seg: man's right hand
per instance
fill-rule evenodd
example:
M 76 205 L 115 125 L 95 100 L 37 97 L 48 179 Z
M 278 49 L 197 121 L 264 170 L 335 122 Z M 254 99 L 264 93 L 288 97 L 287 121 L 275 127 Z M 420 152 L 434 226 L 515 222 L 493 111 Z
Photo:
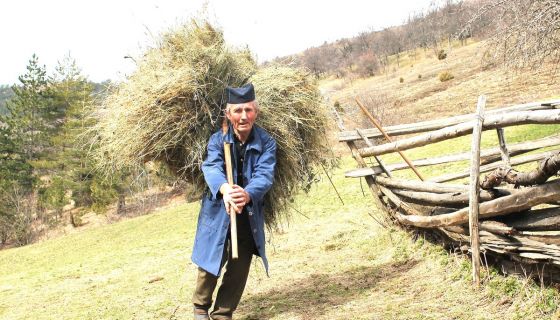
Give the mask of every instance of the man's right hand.
M 240 214 L 243 208 L 246 203 L 245 202 L 244 189 L 236 185 L 231 186 L 227 183 L 224 183 L 220 188 L 220 192 L 222 193 L 223 199 L 225 206 L 226 211 L 229 215 L 230 211 L 230 207 L 233 207 L 236 213 Z

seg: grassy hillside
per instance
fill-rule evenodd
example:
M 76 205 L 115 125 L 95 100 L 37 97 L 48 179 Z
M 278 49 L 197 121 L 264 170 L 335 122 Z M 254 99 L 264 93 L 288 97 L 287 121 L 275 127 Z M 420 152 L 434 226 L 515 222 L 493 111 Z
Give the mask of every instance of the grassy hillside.
M 283 230 L 269 234 L 270 278 L 266 276 L 259 260 L 254 263 L 245 295 L 237 315 L 239 319 L 543 319 L 555 318 L 560 296 L 554 289 L 541 290 L 529 280 L 512 277 L 504 278 L 493 269 L 484 271 L 482 290 L 473 290 L 470 281 L 470 261 L 464 257 L 452 255 L 420 238 L 416 243 L 404 232 L 379 226 L 372 217 L 379 214 L 367 190 L 362 190 L 359 181 L 343 178 L 343 171 L 354 167 L 353 159 L 344 156 L 341 167 L 332 177 L 345 205 L 337 199 L 335 191 L 326 179 L 318 183 L 308 195 L 302 195 L 293 203 L 298 212 Z M 199 208 L 198 203 L 183 203 L 162 209 L 152 214 L 23 247 L 0 252 L 0 319 L 189 319 L 191 315 L 190 299 L 195 281 L 196 269 L 190 262 L 197 213 Z
M 364 79 L 327 79 L 322 82 L 323 91 L 332 103 L 339 101 L 354 121 L 361 116 L 353 99 L 358 97 L 372 108 L 385 125 L 412 122 L 474 112 L 476 108 L 477 97 L 481 94 L 487 95 L 487 108 L 509 105 L 560 97 L 558 89 L 560 83 L 557 76 L 557 67 L 553 65 L 545 65 L 541 70 L 509 70 L 489 64 L 485 54 L 486 49 L 482 43 L 476 42 L 463 46 L 456 44 L 446 50 L 448 54 L 445 60 L 438 60 L 432 51 L 419 49 L 401 55 L 398 67 L 394 56 L 387 73 Z M 439 74 L 446 71 L 455 77 L 448 81 L 442 82 L 438 79 Z

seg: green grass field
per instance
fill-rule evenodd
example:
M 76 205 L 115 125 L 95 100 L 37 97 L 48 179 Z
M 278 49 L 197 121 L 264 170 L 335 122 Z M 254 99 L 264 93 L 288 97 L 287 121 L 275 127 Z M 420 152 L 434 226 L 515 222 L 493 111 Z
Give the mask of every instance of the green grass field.
M 254 261 L 246 291 L 235 319 L 556 319 L 560 295 L 552 288 L 540 288 L 529 279 L 499 276 L 495 269 L 484 269 L 482 289 L 476 291 L 471 284 L 470 259 L 447 253 L 439 246 L 420 239 L 412 241 L 409 234 L 394 228 L 386 229 L 378 225 L 372 217 L 380 215 L 367 188 L 356 179 L 344 179 L 344 172 L 354 167 L 354 160 L 345 155 L 333 176 L 334 183 L 344 202 L 339 201 L 333 188 L 325 177 L 308 194 L 299 196 L 294 203 L 293 219 L 284 223 L 283 229 L 269 234 L 268 252 L 271 265 L 270 279 L 266 276 L 260 262 Z M 199 203 L 183 203 L 143 216 L 26 246 L 0 252 L 0 319 L 191 319 L 190 299 L 195 282 L 196 268 L 190 261 Z M 463 150 L 470 140 L 466 137 L 459 143 L 445 143 L 410 151 L 411 158 Z M 557 126 L 529 126 L 507 131 L 509 141 L 524 140 L 530 135 L 543 136 L 559 131 Z M 483 144 L 490 146 L 495 143 L 489 131 Z

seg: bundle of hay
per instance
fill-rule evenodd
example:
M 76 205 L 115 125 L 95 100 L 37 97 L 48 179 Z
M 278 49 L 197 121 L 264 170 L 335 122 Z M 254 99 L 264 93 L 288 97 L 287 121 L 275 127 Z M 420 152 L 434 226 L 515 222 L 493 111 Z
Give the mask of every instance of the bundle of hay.
M 180 178 L 200 189 L 205 186 L 200 168 L 205 156 L 208 139 L 221 125 L 225 103 L 224 93 L 226 85 L 239 86 L 248 82 L 254 82 L 257 97 L 261 110 L 256 124 L 266 129 L 278 142 L 276 179 L 272 190 L 267 194 L 265 215 L 268 226 L 275 226 L 280 215 L 289 213 L 288 204 L 298 190 L 307 188 L 314 178 L 317 168 L 333 166 L 333 158 L 327 144 L 325 132 L 328 118 L 315 82 L 302 70 L 279 66 L 258 69 L 249 51 L 232 49 L 226 46 L 221 32 L 207 23 L 193 22 L 163 34 L 157 46 L 148 50 L 138 64 L 138 70 L 115 89 L 106 99 L 94 116 L 99 120 L 92 130 L 95 137 L 94 157 L 98 168 L 110 175 L 116 171 L 142 165 L 149 160 L 166 164 Z

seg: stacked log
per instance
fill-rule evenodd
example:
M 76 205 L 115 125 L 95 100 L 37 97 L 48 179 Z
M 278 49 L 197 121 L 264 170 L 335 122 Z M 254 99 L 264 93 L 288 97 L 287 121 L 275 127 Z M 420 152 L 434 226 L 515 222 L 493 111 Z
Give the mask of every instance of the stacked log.
M 506 145 L 503 128 L 525 124 L 560 124 L 560 100 L 520 105 L 488 111 L 483 121 L 481 130 L 497 129 L 499 145 L 494 148 L 481 150 L 479 159 L 480 173 L 491 172 L 481 178 L 478 209 L 480 249 L 486 259 L 488 255 L 505 265 L 512 265 L 511 262 L 530 264 L 540 271 L 545 265 L 555 269 L 548 273 L 556 281 L 560 280 L 560 179 L 553 178 L 560 172 L 560 135 L 555 135 L 532 141 Z M 394 153 L 473 133 L 474 114 L 413 124 L 388 127 L 383 130 L 392 135 L 420 134 L 375 146 L 370 139 L 380 137 L 380 130 L 368 129 L 345 131 L 342 126 L 339 141 L 347 143 L 359 165 L 359 169 L 347 172 L 347 177 L 364 177 L 376 201 L 392 221 L 405 228 L 419 229 L 437 236 L 455 247 L 470 250 L 471 238 L 469 230 L 469 186 L 462 184 L 448 182 L 471 176 L 470 170 L 429 178 L 425 181 L 399 179 L 394 177 L 390 172 L 410 168 L 406 163 L 366 165 L 364 159 L 390 153 Z M 412 165 L 420 167 L 469 160 L 471 153 L 460 153 L 410 161 Z M 537 169 L 527 172 L 516 171 L 512 166 L 535 161 L 540 161 Z M 367 147 L 357 148 L 356 141 L 365 141 Z M 548 147 L 546 152 L 538 151 Z

